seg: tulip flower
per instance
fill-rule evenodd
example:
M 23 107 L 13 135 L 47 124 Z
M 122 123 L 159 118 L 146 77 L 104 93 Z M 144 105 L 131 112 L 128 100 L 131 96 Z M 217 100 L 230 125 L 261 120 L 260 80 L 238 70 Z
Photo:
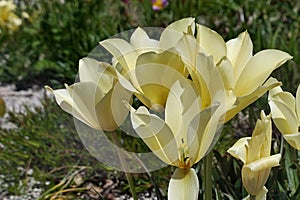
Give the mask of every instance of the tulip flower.
M 161 10 L 162 9 L 167 6 L 168 6 L 169 2 L 166 0 L 152 0 L 152 9 L 155 11 Z
M 150 113 L 146 107 L 142 106 L 136 110 L 130 106 L 132 126 L 137 133 L 151 150 L 156 155 L 164 162 L 177 167 L 170 181 L 168 191 L 168 199 L 172 200 L 181 199 L 198 199 L 199 185 L 197 176 L 192 166 L 205 156 L 212 146 L 215 140 L 220 123 L 219 122 L 220 118 L 224 113 L 223 105 L 215 103 L 203 110 L 201 104 L 201 98 L 194 88 L 193 83 L 186 79 L 182 78 L 175 82 L 170 89 L 166 104 L 165 113 L 165 120 L 156 115 Z
M 165 107 L 166 99 L 169 93 L 169 89 L 179 78 L 189 76 L 180 57 L 174 48 L 185 32 L 189 32 L 193 23 L 193 18 L 188 18 L 174 22 L 170 25 L 161 33 L 160 40 L 150 39 L 146 32 L 140 28 L 136 29 L 131 36 L 130 42 L 117 38 L 108 39 L 99 43 L 113 55 L 113 65 L 117 71 L 117 75 L 122 86 L 135 94 L 144 105 L 155 110 L 161 111 Z
M 253 132 L 252 137 L 247 137 L 239 139 L 228 151 L 234 157 L 241 160 L 244 164 L 242 168 L 242 179 L 243 185 L 249 194 L 256 197 L 257 200 L 266 199 L 267 190 L 264 186 L 267 180 L 270 173 L 271 168 L 278 166 L 281 156 L 280 154 L 270 155 L 271 151 L 272 128 L 271 123 L 270 115 L 266 116 L 262 110 L 261 115 L 261 119 L 257 121 L 255 128 Z
M 7 29 L 12 31 L 16 31 L 21 24 L 22 22 L 20 18 L 13 12 L 15 10 L 16 6 L 13 2 L 12 0 L 7 1 L 5 0 L 1 0 L 0 3 L 0 27 L 2 26 L 7 28 Z
M 130 98 L 128 92 L 121 87 L 116 85 L 116 76 L 113 68 L 109 64 L 100 62 L 90 58 L 84 58 L 79 61 L 79 76 L 80 82 L 74 84 L 70 86 L 66 85 L 66 89 L 62 89 L 54 90 L 48 86 L 45 87 L 54 94 L 57 104 L 65 111 L 87 125 L 95 129 L 111 131 L 117 128 L 125 118 L 128 112 L 127 108 L 124 106 L 123 101 Z M 114 95 L 114 90 L 118 90 L 116 95 Z
M 234 117 L 237 113 L 256 100 L 269 90 L 282 84 L 273 78 L 267 79 L 273 71 L 292 58 L 289 54 L 279 50 L 271 49 L 263 50 L 258 52 L 254 55 L 252 54 L 253 46 L 251 39 L 247 31 L 243 32 L 237 38 L 232 39 L 225 43 L 223 39 L 219 34 L 205 26 L 196 24 L 197 34 L 195 40 L 191 34 L 185 34 L 179 42 L 177 47 L 181 53 L 184 61 L 188 63 L 189 67 L 188 68 L 194 81 L 196 79 L 200 79 L 190 71 L 194 69 L 196 54 L 201 53 L 212 56 L 215 64 L 217 67 L 222 77 L 223 83 L 225 88 L 226 98 L 228 102 L 226 117 L 226 121 L 228 121 Z
M 296 99 L 292 94 L 288 92 L 284 92 L 281 87 L 277 87 L 269 91 L 269 103 L 271 110 L 273 120 L 276 126 L 282 134 L 286 141 L 295 149 L 300 150 L 300 134 L 299 130 L 300 122 L 300 86 L 299 84 L 296 94 Z

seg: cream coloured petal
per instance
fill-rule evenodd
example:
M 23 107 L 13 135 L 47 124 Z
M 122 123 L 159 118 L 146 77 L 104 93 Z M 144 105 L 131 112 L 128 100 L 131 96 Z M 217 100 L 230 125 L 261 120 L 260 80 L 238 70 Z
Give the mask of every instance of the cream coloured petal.
M 188 128 L 189 123 L 194 117 L 194 116 L 200 112 L 201 107 L 198 96 L 196 93 L 192 84 L 188 79 L 184 79 L 182 78 L 175 82 L 171 88 L 167 99 L 165 113 L 165 120 L 171 129 L 174 134 L 178 147 L 182 142 L 187 140 L 186 135 Z
M 272 118 L 276 126 L 280 131 L 283 134 L 292 134 L 298 132 L 298 122 L 297 117 L 294 111 L 292 110 L 285 104 L 280 101 L 275 100 L 271 99 L 270 101 L 269 99 L 269 105 L 271 109 L 272 117 Z
M 111 90 L 112 89 L 114 80 L 116 76 L 115 72 L 112 66 L 107 63 L 102 62 L 98 62 L 97 60 L 90 58 L 84 58 L 79 60 L 79 76 L 80 82 L 92 82 L 96 85 L 100 85 L 99 86 L 105 95 L 109 90 Z
M 149 113 L 146 107 L 143 106 L 136 110 L 130 107 L 131 116 L 131 120 L 133 128 L 155 155 L 159 158 L 164 162 L 170 165 L 176 165 L 178 162 L 178 158 L 177 147 L 175 139 L 171 130 L 167 124 L 161 119 L 155 115 Z
M 274 100 L 281 102 L 285 104 L 293 111 L 297 110 L 296 109 L 295 104 L 296 106 L 295 98 L 291 93 L 287 92 L 281 92 L 277 94 L 272 96 L 271 99 Z
M 298 150 L 300 150 L 300 133 L 298 132 L 299 133 L 289 134 L 283 134 L 283 136 L 288 143 L 294 148 Z
M 276 86 L 278 87 L 275 87 L 270 90 L 269 91 L 269 98 L 279 93 L 283 92 L 282 88 L 280 86 Z
M 159 44 L 160 49 L 165 50 L 169 49 L 176 46 L 177 43 L 185 33 L 188 33 L 191 29 L 192 33 L 191 32 L 192 36 L 194 32 L 194 29 L 193 31 L 195 25 L 194 18 L 184 18 L 174 22 L 165 28 L 161 35 L 160 39 Z
M 255 128 L 253 131 L 251 139 L 248 143 L 248 151 L 246 163 L 247 164 L 259 159 L 262 157 L 265 157 L 270 156 L 271 150 L 272 129 L 271 118 L 269 114 L 267 117 L 262 109 L 261 114 L 261 119 L 258 119 L 256 123 Z
M 247 150 L 246 146 L 248 145 L 248 141 L 252 138 L 250 137 L 244 137 L 240 139 L 232 146 L 232 147 L 227 150 L 228 153 L 234 157 L 240 160 L 245 164 L 246 163 L 247 155 Z
M 202 111 L 194 117 L 194 119 L 190 122 L 187 137 L 188 150 L 191 164 L 191 166 L 196 163 L 205 156 L 207 152 L 212 146 L 219 127 L 219 121 L 224 112 L 223 106 L 217 104 L 209 107 Z
M 122 39 L 117 38 L 113 38 L 111 39 L 107 39 L 103 41 L 100 42 L 101 47 L 102 46 L 112 54 L 115 59 L 119 62 L 126 71 L 135 69 L 134 68 L 136 63 L 136 59 L 138 55 L 133 46 L 126 41 Z
M 248 62 L 252 56 L 253 46 L 250 36 L 246 30 L 245 32 L 241 33 L 237 38 L 233 39 L 230 40 L 226 42 L 227 50 L 227 56 L 230 61 L 231 61 L 234 72 L 235 77 L 239 77 L 245 66 Z
M 158 51 L 159 49 L 159 41 L 152 39 L 150 39 L 146 32 L 141 28 L 139 26 L 133 33 L 131 36 L 130 41 L 130 43 L 138 53 L 139 54 L 149 51 Z
M 296 94 L 296 112 L 298 120 L 298 126 L 300 126 L 300 86 L 299 84 Z
M 96 129 L 101 129 L 97 116 L 95 108 L 96 102 L 99 102 L 103 97 L 104 96 L 101 90 L 94 83 L 90 82 L 82 82 L 80 83 L 76 83 L 70 86 L 66 86 L 66 88 L 70 95 L 74 103 L 73 104 L 73 109 L 80 114 L 81 118 L 78 120 L 84 119 L 84 122 L 88 122 L 88 125 Z M 69 114 L 71 114 L 75 117 L 77 117 L 78 116 L 74 116 L 73 112 Z
M 232 65 L 230 61 L 227 57 L 223 57 L 223 58 L 217 66 L 217 68 L 218 68 L 224 84 L 224 87 L 228 90 L 232 90 L 235 84 L 235 77 L 236 77 L 234 73 Z
M 56 101 L 61 108 L 65 111 L 89 126 L 96 129 L 100 129 L 97 117 L 95 111 L 95 93 L 102 93 L 97 89 L 96 85 L 90 82 L 86 82 L 84 83 L 77 83 L 70 86 L 65 85 L 67 89 L 52 90 L 50 87 L 45 87 L 52 92 L 55 96 Z
M 168 200 L 196 200 L 198 199 L 199 187 L 199 183 L 197 175 L 194 169 L 193 168 L 189 169 L 183 169 L 177 168 L 171 178 L 168 188 Z
M 218 33 L 207 27 L 206 26 L 197 24 L 196 26 L 197 30 L 197 40 L 201 47 L 203 49 L 207 55 L 209 55 L 213 56 L 214 63 L 217 64 L 223 57 L 227 55 L 227 51 L 225 42 L 221 36 Z
M 263 84 L 268 77 L 272 72 L 274 70 L 279 67 L 283 64 L 288 60 L 293 58 L 287 53 L 279 50 L 270 49 L 264 50 L 257 53 L 250 59 L 241 73 L 236 82 L 234 93 L 238 96 L 243 96 L 248 95 L 255 91 L 259 86 Z
M 208 57 L 205 55 L 201 53 L 200 52 L 197 56 L 196 65 L 196 70 L 194 78 L 199 85 L 198 87 L 196 84 L 196 87 L 200 88 L 202 100 L 202 107 L 205 108 L 213 103 L 220 102 L 225 102 L 225 90 L 221 75 L 217 68 L 214 64 L 212 58 L 213 57 Z
M 244 165 L 244 167 L 249 169 L 252 172 L 259 172 L 259 171 L 274 167 L 279 166 L 280 158 L 281 160 L 281 156 L 280 154 L 276 154 L 268 157 L 264 157 L 248 164 L 246 165 Z M 249 153 L 251 153 L 250 151 Z
M 225 122 L 229 121 L 231 119 L 239 112 L 252 103 L 262 96 L 265 93 L 269 90 L 277 86 L 279 86 L 282 84 L 276 79 L 271 77 L 261 86 L 256 89 L 255 91 L 248 95 L 240 97 L 237 98 L 236 102 L 232 107 L 231 109 L 227 111 L 225 118 Z
M 196 58 L 199 52 L 200 53 L 204 53 L 204 50 L 202 50 L 199 44 L 196 39 L 193 35 L 185 34 L 184 34 L 182 38 L 179 41 L 176 46 L 176 50 L 180 53 L 182 61 L 188 66 L 188 70 L 195 70 L 196 62 Z

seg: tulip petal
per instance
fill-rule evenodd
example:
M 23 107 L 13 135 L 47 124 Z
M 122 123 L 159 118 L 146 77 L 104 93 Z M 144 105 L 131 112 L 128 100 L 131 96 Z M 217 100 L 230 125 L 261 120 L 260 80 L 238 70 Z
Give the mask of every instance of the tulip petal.
M 223 109 L 222 105 L 217 105 L 217 104 L 209 107 L 202 111 L 194 117 L 194 119 L 190 122 L 188 131 L 187 136 L 187 141 L 189 154 L 191 165 L 197 162 L 204 157 L 207 152 L 213 145 L 219 126 L 219 122 L 221 117 L 224 113 L 224 109 Z
M 296 96 L 296 112 L 298 120 L 298 126 L 300 126 L 300 84 L 297 89 Z
M 225 91 L 221 75 L 216 67 L 213 62 L 212 57 L 208 57 L 205 55 L 201 53 L 199 53 L 197 57 L 196 64 L 196 69 L 195 76 L 191 77 L 196 80 L 196 85 L 197 83 L 200 84 L 195 86 L 199 88 L 200 88 L 202 100 L 202 107 L 205 108 L 213 103 L 220 102 L 225 102 Z
M 248 141 L 252 138 L 250 137 L 244 137 L 240 139 L 232 146 L 232 147 L 227 150 L 228 153 L 234 157 L 240 160 L 245 164 L 247 159 L 247 150 L 246 146 L 248 145 Z
M 199 187 L 199 183 L 197 175 L 194 169 L 183 169 L 177 168 L 172 176 L 172 177 L 169 183 L 168 190 L 168 200 L 196 200 L 198 199 Z
M 201 47 L 202 48 L 203 48 L 206 54 L 210 56 L 213 56 L 214 63 L 217 64 L 223 57 L 227 55 L 227 51 L 225 42 L 221 36 L 218 33 L 207 27 L 206 26 L 197 24 L 196 26 L 197 30 L 197 40 Z
M 146 107 L 142 106 L 137 110 L 131 107 L 130 108 L 132 125 L 134 129 L 137 133 L 151 150 L 154 154 L 164 162 L 171 165 L 176 165 L 178 162 L 178 157 L 176 141 L 172 132 L 168 125 L 161 119 L 155 115 L 149 113 Z
M 288 143 L 294 148 L 298 150 L 300 150 L 300 133 L 298 132 L 299 133 L 291 134 L 283 134 L 283 136 Z
M 84 82 L 80 83 L 76 83 L 70 86 L 65 85 L 67 89 L 52 90 L 50 87 L 45 87 L 52 92 L 55 96 L 56 101 L 61 108 L 66 112 L 72 115 L 79 120 L 93 128 L 97 129 L 101 129 L 97 117 L 95 109 L 95 104 L 100 101 L 103 96 L 103 94 L 99 88 L 95 84 L 91 82 Z
M 220 63 L 220 64 L 217 65 L 217 69 L 218 68 L 223 81 L 224 85 L 227 90 L 232 90 L 234 86 L 235 82 L 235 77 L 232 65 L 230 61 L 227 57 L 223 57 L 223 58 Z
M 258 119 L 256 123 L 255 128 L 252 134 L 251 140 L 249 140 L 248 145 L 248 152 L 252 152 L 248 154 L 246 164 L 250 163 L 262 157 L 266 157 L 270 155 L 271 151 L 272 128 L 271 118 L 269 114 L 267 117 L 262 109 L 261 114 L 261 119 Z
M 272 72 L 283 64 L 288 60 L 292 58 L 288 53 L 278 50 L 268 49 L 270 50 L 264 50 L 257 53 L 251 58 L 244 68 L 236 82 L 235 89 L 235 94 L 238 96 L 243 96 L 248 95 L 255 91 L 268 77 Z
M 264 185 L 263 189 L 260 190 L 256 196 L 255 194 L 255 199 L 260 200 L 266 200 L 266 195 L 268 191 L 266 187 Z M 243 198 L 243 200 L 250 200 L 250 195 L 246 196 L 248 197 Z
M 113 55 L 114 58 L 118 60 L 118 61 L 125 70 L 128 71 L 134 69 L 135 65 L 136 59 L 138 55 L 133 46 L 126 41 L 122 39 L 117 38 L 113 38 L 111 39 L 107 39 L 103 41 L 100 42 L 101 47 L 102 46 Z
M 194 117 L 194 116 L 200 112 L 201 105 L 200 105 L 199 99 L 191 83 L 188 79 L 180 79 L 176 81 L 170 89 L 166 104 L 165 120 L 171 129 L 177 140 L 178 147 L 182 142 L 187 140 L 186 135 L 188 128 L 189 123 Z
M 257 88 L 254 92 L 248 95 L 240 97 L 238 97 L 235 104 L 226 114 L 225 122 L 226 122 L 233 118 L 236 114 L 249 105 L 255 101 L 259 98 L 265 93 L 269 90 L 277 86 L 281 85 L 281 82 L 277 81 L 276 79 L 271 77 L 261 86 Z
M 245 32 L 241 33 L 237 38 L 229 40 L 226 44 L 227 48 L 227 56 L 230 61 L 231 61 L 234 72 L 235 77 L 239 77 L 244 68 L 252 56 L 253 46 L 250 36 L 246 30 Z
M 159 45 L 159 41 L 152 39 L 150 39 L 146 32 L 141 28 L 139 26 L 133 33 L 131 36 L 130 41 L 130 43 L 135 49 L 139 54 L 149 51 L 158 50 Z
M 112 66 L 107 63 L 102 62 L 98 62 L 97 60 L 89 58 L 84 58 L 79 61 L 79 76 L 80 82 L 93 82 L 94 84 L 99 86 L 104 95 L 109 92 L 112 88 L 114 84 L 114 79 L 117 78 L 115 72 L 115 71 Z
M 181 38 L 184 34 L 184 33 L 188 33 L 190 30 L 192 35 L 193 35 L 194 23 L 194 18 L 184 18 L 174 22 L 165 28 L 161 35 L 159 43 L 159 47 L 163 50 L 166 50 L 176 46 L 177 43 Z
M 294 111 L 292 110 L 285 104 L 280 101 L 279 101 L 272 99 L 270 100 L 269 101 L 269 105 L 271 109 L 272 117 L 273 120 L 276 126 L 280 131 L 283 134 L 292 134 L 298 132 L 298 122 L 297 117 Z
M 260 159 L 243 166 L 242 171 L 242 179 L 243 185 L 246 189 L 249 194 L 254 195 L 258 195 L 259 193 L 262 189 L 267 181 L 269 175 L 272 167 L 274 167 L 279 166 L 280 158 L 281 160 L 281 155 L 279 154 L 261 158 Z
M 252 172 L 256 172 L 270 168 L 274 167 L 279 166 L 279 163 L 281 158 L 281 154 L 274 154 L 276 155 L 267 156 L 269 157 L 264 157 L 248 164 L 243 166 L 248 169 Z

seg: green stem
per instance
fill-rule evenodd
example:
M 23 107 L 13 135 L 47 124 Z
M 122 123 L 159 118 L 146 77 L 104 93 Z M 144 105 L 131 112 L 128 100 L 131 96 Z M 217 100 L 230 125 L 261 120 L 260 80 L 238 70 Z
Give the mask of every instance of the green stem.
M 118 148 L 117 149 L 118 157 L 119 157 L 122 168 L 123 169 L 125 169 L 125 172 L 124 172 L 129 185 L 132 196 L 134 200 L 138 200 L 137 195 L 134 184 L 131 174 L 126 171 L 127 168 L 126 163 L 124 160 L 124 159 L 121 154 Z M 117 133 L 111 133 L 112 137 L 112 139 L 114 143 L 116 146 L 121 147 L 120 143 L 116 134 Z
M 255 200 L 256 198 L 256 196 L 254 195 L 250 195 L 250 200 Z
M 212 167 L 213 153 L 211 150 L 204 158 L 204 192 L 205 200 L 212 200 Z

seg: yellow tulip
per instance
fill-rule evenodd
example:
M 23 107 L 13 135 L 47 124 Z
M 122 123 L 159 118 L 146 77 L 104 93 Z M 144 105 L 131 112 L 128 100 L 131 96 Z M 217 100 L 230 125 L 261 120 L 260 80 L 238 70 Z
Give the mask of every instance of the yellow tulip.
M 182 59 L 189 64 L 188 68 L 193 80 L 199 81 L 199 76 L 203 79 L 209 75 L 193 75 L 193 73 L 198 73 L 194 66 L 197 60 L 197 54 L 202 53 L 213 57 L 213 61 L 221 76 L 225 91 L 227 107 L 226 120 L 228 121 L 234 117 L 237 113 L 256 100 L 269 90 L 282 84 L 273 78 L 267 79 L 273 71 L 292 58 L 289 54 L 279 50 L 269 49 L 260 51 L 254 55 L 252 55 L 253 45 L 250 37 L 247 31 L 243 32 L 237 38 L 232 39 L 225 43 L 223 39 L 219 34 L 205 26 L 197 24 L 196 25 L 197 34 L 195 39 L 192 34 L 186 34 L 182 37 L 177 46 L 178 51 L 181 52 Z M 208 90 L 202 87 L 201 92 Z
M 296 99 L 291 93 L 282 91 L 281 87 L 277 87 L 269 91 L 269 103 L 271 110 L 273 120 L 276 126 L 282 134 L 286 141 L 293 147 L 298 150 L 300 150 L 300 134 L 299 130 L 300 122 L 300 84 L 297 90 Z
M 188 75 L 180 56 L 174 49 L 177 43 L 184 34 L 184 33 L 192 30 L 193 18 L 187 18 L 175 22 L 168 26 L 160 35 L 160 40 L 150 39 L 146 32 L 142 28 L 137 28 L 130 37 L 130 42 L 117 38 L 108 39 L 99 43 L 113 55 L 113 64 L 117 72 L 118 77 L 123 87 L 134 93 L 146 106 L 154 110 L 162 111 L 165 106 L 166 100 L 169 92 L 169 88 L 173 85 L 175 81 L 182 77 L 187 77 Z
M 191 167 L 205 156 L 205 155 L 212 146 L 215 140 L 216 134 L 220 125 L 219 122 L 220 118 L 224 113 L 224 109 L 222 104 L 215 104 L 203 110 L 201 108 L 201 98 L 194 88 L 193 83 L 187 79 L 182 78 L 176 81 L 170 89 L 166 104 L 164 120 L 158 116 L 150 113 L 146 107 L 142 106 L 136 110 L 130 107 L 132 125 L 134 129 L 155 155 L 159 157 L 163 162 L 177 167 L 174 174 L 171 179 L 168 191 L 168 198 L 173 200 L 180 199 L 197 199 L 199 188 L 197 175 Z
M 80 82 L 74 84 L 70 86 L 66 85 L 66 89 L 53 90 L 48 86 L 45 87 L 54 94 L 57 104 L 64 110 L 82 122 L 95 129 L 111 131 L 115 129 L 124 121 L 128 111 L 122 101 L 130 99 L 129 93 L 119 86 L 115 84 L 116 80 L 116 76 L 113 67 L 106 63 L 102 63 L 90 58 L 84 58 L 79 61 L 79 76 Z M 113 93 L 117 90 L 116 94 Z
M 262 110 L 261 115 L 261 120 L 258 120 L 252 135 L 252 137 L 247 137 L 239 139 L 228 151 L 234 157 L 241 160 L 244 164 L 242 168 L 242 179 L 243 185 L 247 191 L 251 195 L 256 196 L 256 199 L 265 199 L 267 189 L 264 186 L 270 173 L 271 168 L 278 166 L 281 156 L 280 154 L 270 155 L 271 151 L 272 128 L 271 124 L 270 115 L 266 116 Z
M 20 18 L 14 13 L 12 12 L 15 10 L 16 6 L 13 2 L 12 0 L 7 1 L 5 0 L 1 0 L 0 3 L 0 26 L 3 26 L 12 31 L 16 31 L 21 24 L 22 22 Z

